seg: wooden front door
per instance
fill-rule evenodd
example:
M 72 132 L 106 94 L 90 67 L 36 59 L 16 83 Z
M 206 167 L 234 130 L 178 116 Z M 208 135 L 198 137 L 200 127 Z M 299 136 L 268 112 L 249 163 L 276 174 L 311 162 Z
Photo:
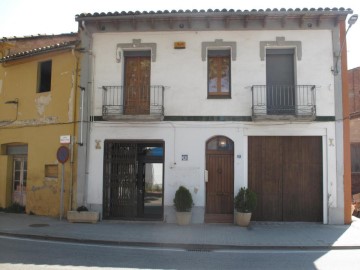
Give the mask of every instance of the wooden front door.
M 233 208 L 234 186 L 234 173 L 233 142 L 225 137 L 216 137 L 207 142 L 206 165 L 206 169 L 208 172 L 208 179 L 206 185 L 206 205 L 205 222 L 218 222 L 229 223 L 233 222 Z
M 249 173 L 248 175 L 249 187 L 258 194 L 258 204 L 257 208 L 253 214 L 253 219 L 261 221 L 298 221 L 321 222 L 323 219 L 323 206 L 322 172 L 323 168 L 322 163 L 322 137 L 249 137 L 248 146 L 248 154 Z
M 146 115 L 150 113 L 150 57 L 146 56 L 126 56 L 125 59 L 125 78 L 124 101 L 124 114 L 133 115 Z

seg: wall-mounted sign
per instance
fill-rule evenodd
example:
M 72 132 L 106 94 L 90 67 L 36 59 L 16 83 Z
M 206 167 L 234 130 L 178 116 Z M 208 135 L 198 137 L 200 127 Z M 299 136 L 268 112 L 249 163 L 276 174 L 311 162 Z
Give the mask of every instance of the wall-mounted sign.
M 57 159 L 58 161 L 63 164 L 68 160 L 70 152 L 68 148 L 65 146 L 60 146 L 57 151 L 57 155 L 56 153 Z
M 63 135 L 61 136 L 60 137 L 60 144 L 70 144 L 71 140 L 71 136 L 69 135 Z
M 174 42 L 174 49 L 185 49 L 186 47 L 186 42 L 178 41 L 179 42 Z

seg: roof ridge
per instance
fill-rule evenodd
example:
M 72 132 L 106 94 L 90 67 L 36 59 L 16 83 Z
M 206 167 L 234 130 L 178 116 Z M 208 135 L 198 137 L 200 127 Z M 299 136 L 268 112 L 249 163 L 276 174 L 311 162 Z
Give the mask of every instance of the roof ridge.
M 60 49 L 75 45 L 79 43 L 79 40 L 72 40 L 74 41 L 69 41 L 59 42 L 41 47 L 19 52 L 0 58 L 0 63 L 12 60 L 16 60 L 16 59 L 28 56 L 39 54 L 45 52 L 51 51 L 55 49 Z
M 0 42 L 3 42 L 17 40 L 29 39 L 44 38 L 48 38 L 66 36 L 75 36 L 79 33 L 75 32 L 68 32 L 70 33 L 52 34 L 40 34 L 40 33 L 36 35 L 26 35 L 18 37 L 17 36 L 7 37 L 0 38 Z
M 152 11 L 154 10 L 146 11 L 125 11 L 117 12 L 119 11 L 111 12 L 104 12 L 84 13 L 76 14 L 75 18 L 91 17 L 114 16 L 126 16 L 130 15 L 134 16 L 139 15 L 160 15 L 169 14 L 167 15 L 175 14 L 179 14 L 190 13 L 194 14 L 203 13 L 251 13 L 276 12 L 335 12 L 352 12 L 352 9 L 348 8 L 340 7 L 338 8 L 334 7 L 332 8 L 327 7 L 323 8 L 277 8 L 269 9 L 271 8 L 261 9 L 253 9 L 249 10 L 247 9 L 243 10 L 237 9 L 206 9 L 208 10 L 203 9 L 197 10 L 198 9 L 189 10 L 191 9 L 182 10 L 184 9 L 174 10 L 164 10 Z

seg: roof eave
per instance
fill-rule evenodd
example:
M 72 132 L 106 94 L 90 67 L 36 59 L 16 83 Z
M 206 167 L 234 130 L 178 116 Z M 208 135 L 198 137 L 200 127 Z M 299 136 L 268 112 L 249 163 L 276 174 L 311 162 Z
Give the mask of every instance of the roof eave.
M 65 50 L 75 49 L 77 44 L 78 44 L 78 41 L 74 42 L 72 42 L 63 46 L 57 46 L 49 48 L 40 48 L 27 52 L 23 52 L 12 55 L 7 56 L 0 59 L 0 63 L 8 63 L 14 61 L 32 57 L 35 56 L 48 53 L 56 52 L 60 51 Z
M 125 20 L 130 19 L 134 20 L 149 19 L 157 19 L 188 18 L 214 18 L 234 16 L 239 17 L 245 16 L 264 17 L 268 16 L 281 17 L 287 16 L 291 17 L 296 16 L 342 16 L 346 17 L 348 15 L 354 12 L 350 9 L 346 9 L 342 8 L 340 9 L 308 10 L 285 10 L 287 11 L 278 10 L 262 11 L 264 10 L 254 11 L 234 11 L 205 12 L 191 12 L 157 13 L 135 13 L 131 12 L 127 13 L 120 13 L 94 14 L 90 14 L 88 15 L 84 14 L 76 15 L 75 20 L 79 22 L 84 21 L 102 21 Z

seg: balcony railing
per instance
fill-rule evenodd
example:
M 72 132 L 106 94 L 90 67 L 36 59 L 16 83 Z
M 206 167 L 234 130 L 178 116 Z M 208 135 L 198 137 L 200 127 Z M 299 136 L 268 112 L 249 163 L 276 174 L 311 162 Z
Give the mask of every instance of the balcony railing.
M 104 118 L 115 119 L 122 119 L 134 117 L 141 118 L 162 117 L 164 112 L 164 86 L 156 85 L 144 86 L 136 87 L 132 86 L 128 87 L 120 86 L 102 86 L 103 92 L 102 114 Z
M 315 85 L 298 85 L 294 86 L 284 85 L 252 85 L 252 115 L 254 119 L 272 118 L 275 119 L 295 118 L 302 119 L 313 119 L 316 115 L 316 89 Z

